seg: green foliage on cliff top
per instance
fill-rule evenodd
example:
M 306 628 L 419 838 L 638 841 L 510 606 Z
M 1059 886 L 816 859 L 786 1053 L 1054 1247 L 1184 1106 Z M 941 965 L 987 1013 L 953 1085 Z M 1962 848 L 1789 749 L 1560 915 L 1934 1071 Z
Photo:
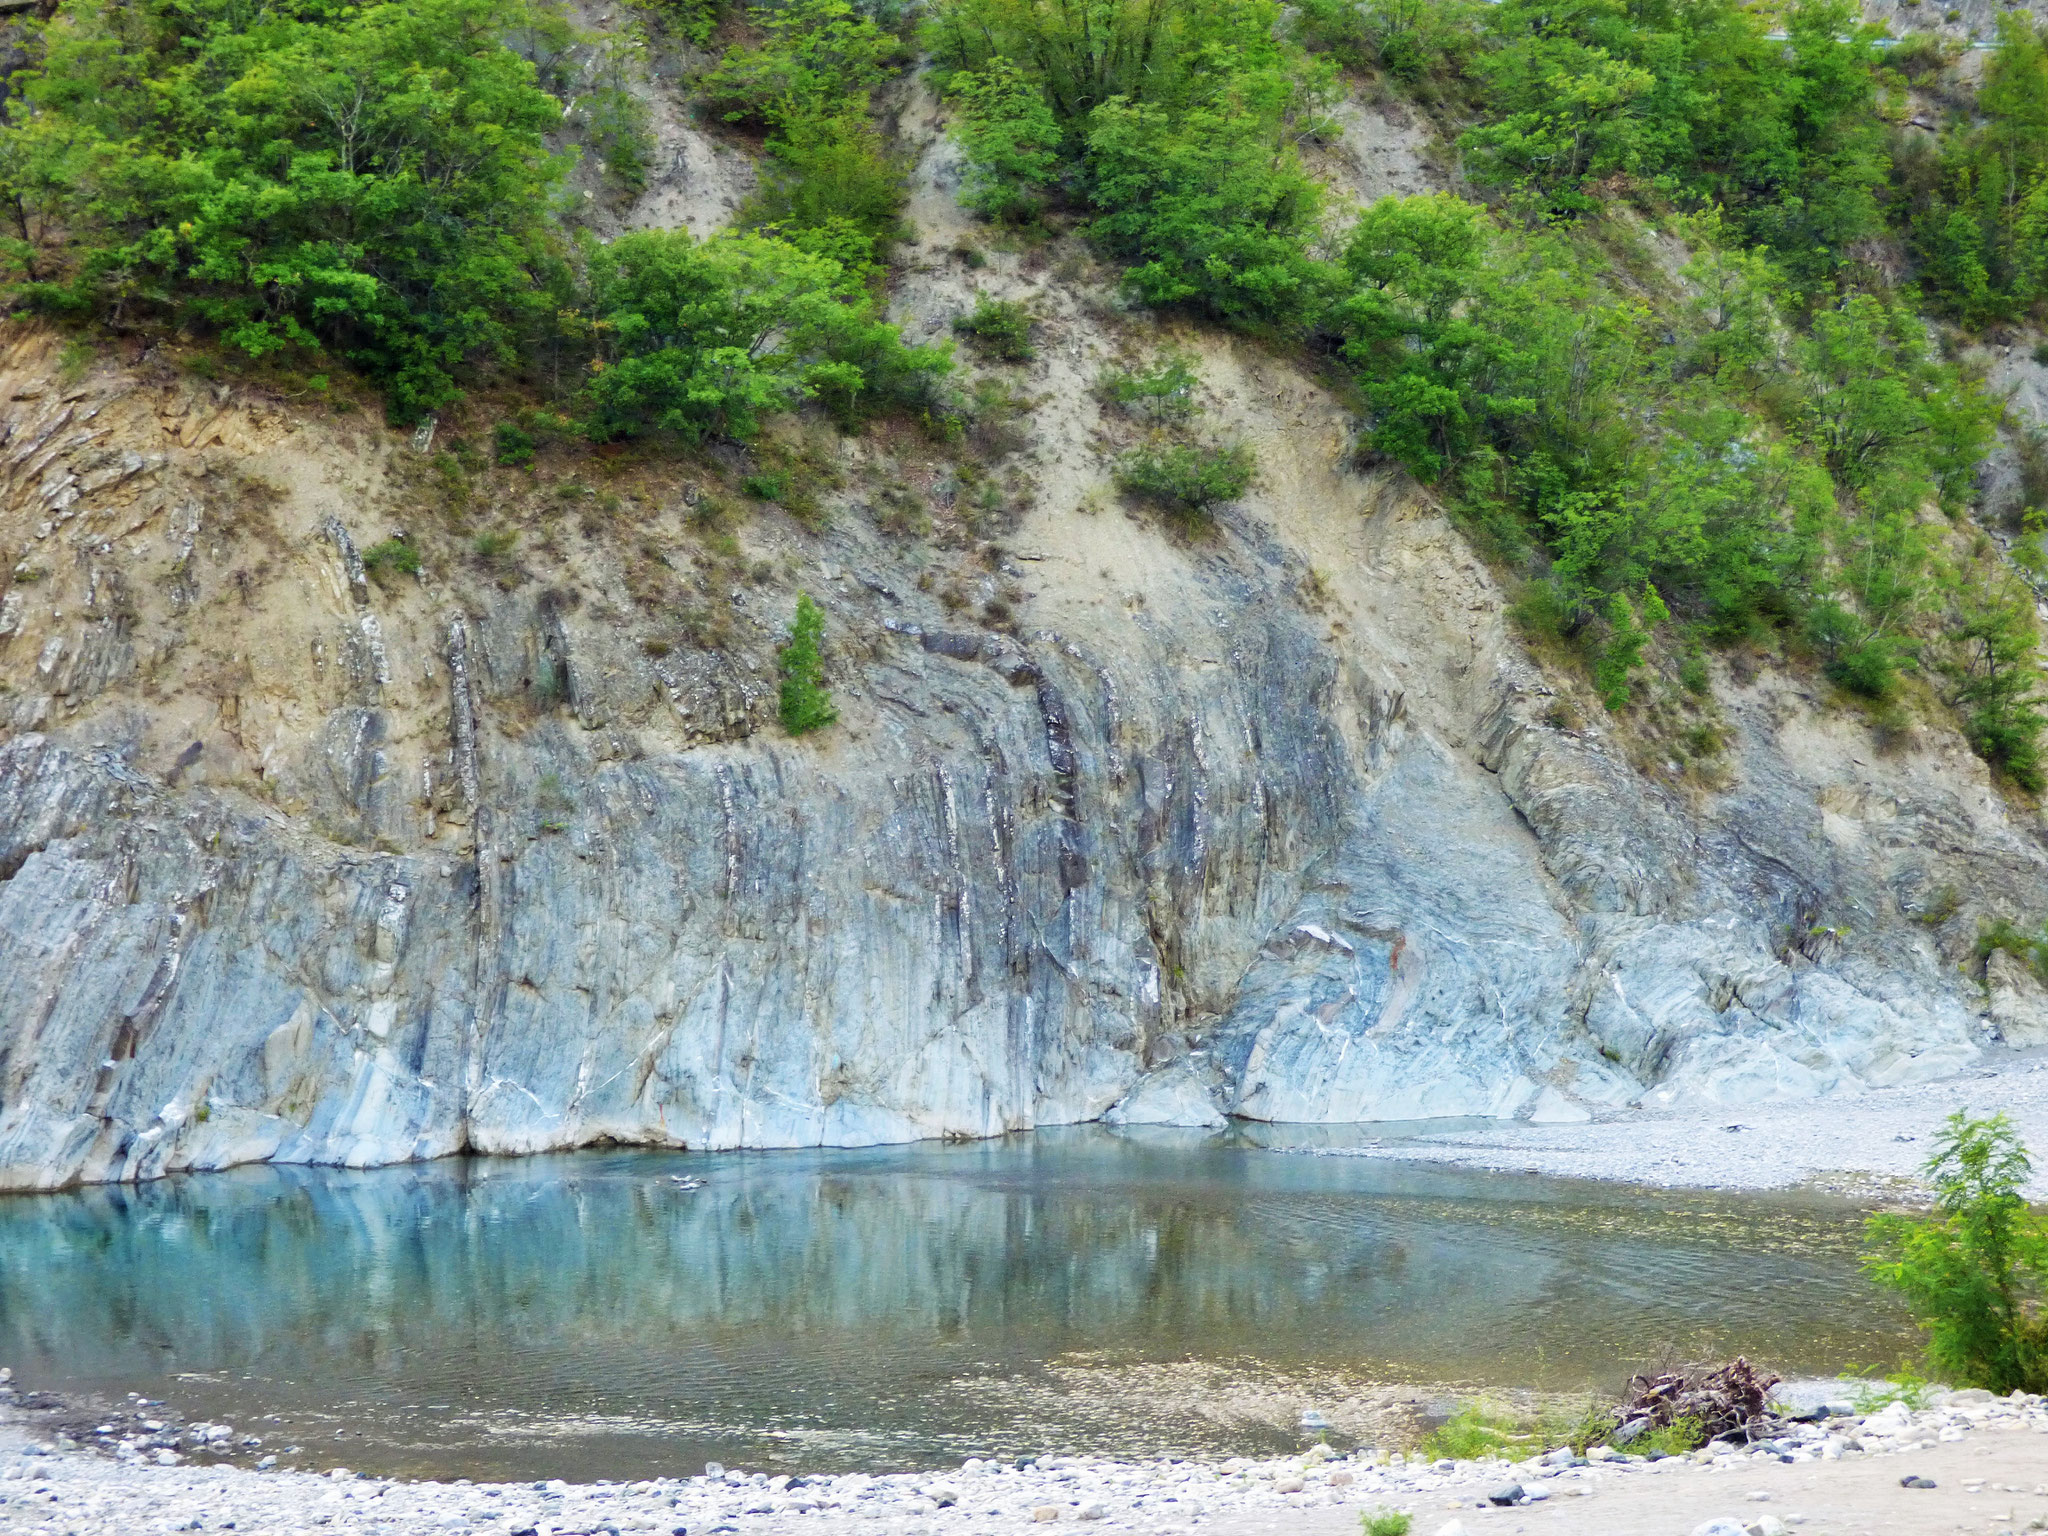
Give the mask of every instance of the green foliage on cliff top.
M 212 336 L 245 355 L 338 355 L 383 387 L 393 417 L 405 421 L 448 405 L 479 378 L 565 379 L 560 402 L 599 439 L 651 432 L 749 434 L 767 413 L 817 397 L 845 419 L 892 405 L 924 406 L 944 353 L 905 347 L 865 286 L 879 242 L 893 229 L 901 176 L 881 160 L 863 95 L 901 48 L 838 0 L 806 0 L 770 18 L 767 42 L 713 72 L 734 103 L 755 102 L 772 122 L 777 166 L 751 213 L 764 230 L 697 243 L 678 230 L 579 248 L 560 221 L 567 155 L 554 147 L 565 114 L 555 73 L 577 39 L 557 9 L 538 0 L 409 0 L 253 9 L 237 0 L 77 0 L 43 28 L 0 125 L 0 179 L 16 228 L 1 248 L 14 304 L 127 328 L 176 327 Z M 497 440 L 504 463 L 531 456 L 516 425 Z
M 550 214 L 567 162 L 545 143 L 562 110 L 508 36 L 565 33 L 555 13 L 518 0 L 440 0 L 255 10 L 230 0 L 76 0 L 46 26 L 41 59 L 22 81 L 0 141 L 0 167 L 17 214 L 18 299 L 49 311 L 105 315 L 130 325 L 154 318 L 213 331 L 252 355 L 294 346 L 334 351 L 386 386 L 401 413 L 435 409 L 455 396 L 458 376 L 477 360 L 508 360 L 562 299 L 569 277 Z M 54 262 L 43 240 L 61 235 Z

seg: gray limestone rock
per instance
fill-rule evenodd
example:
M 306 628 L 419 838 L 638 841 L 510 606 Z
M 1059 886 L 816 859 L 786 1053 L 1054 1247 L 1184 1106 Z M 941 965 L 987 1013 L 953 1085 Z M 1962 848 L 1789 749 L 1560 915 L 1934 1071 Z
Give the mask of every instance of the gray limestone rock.
M 44 1188 L 267 1160 L 343 1164 L 618 1143 L 701 1148 L 861 1145 L 1105 1119 L 1129 1126 L 1494 1116 L 1561 1124 L 1638 1105 L 1737 1104 L 1933 1078 L 1968 1067 L 1989 1037 L 1970 963 L 1980 922 L 2048 913 L 2048 851 L 1953 732 L 1878 753 L 1865 726 L 1778 673 L 1715 678 L 1727 743 L 1711 785 L 1637 760 L 1621 726 L 1577 714 L 1520 650 L 1493 579 L 1436 512 L 1338 463 L 1340 411 L 1299 392 L 1300 431 L 1248 416 L 1303 492 L 1259 491 L 1198 542 L 1068 508 L 1033 513 L 1027 620 L 982 628 L 919 581 L 924 554 L 850 513 L 784 547 L 824 610 L 839 726 L 793 742 L 774 729 L 774 655 L 792 594 L 765 584 L 722 588 L 698 638 L 661 638 L 600 579 L 570 570 L 368 584 L 332 484 L 315 472 L 253 531 L 219 516 L 189 454 L 117 481 L 136 506 L 77 513 L 81 560 L 9 609 L 0 651 L 18 682 L 0 749 L 0 1188 Z M 1992 1022 L 2008 1044 L 2048 1040 L 2048 1000 L 2026 973 L 1992 956 Z M 9 518 L 43 518 L 44 447 L 67 405 L 26 426 Z M 1296 386 L 1223 356 L 1247 413 Z M 215 402 L 177 440 L 274 431 Z M 146 468 L 166 431 L 140 394 L 120 408 Z M 229 580 L 263 553 L 292 585 L 273 600 Z M 308 430 L 269 449 L 277 476 L 319 446 Z M 1307 600 L 1313 549 L 1332 578 Z
M 1993 949 L 1986 960 L 1985 977 L 1989 1000 L 1989 1016 L 2002 1042 L 2017 1050 L 2048 1044 L 2048 990 L 2023 960 L 2002 949 Z

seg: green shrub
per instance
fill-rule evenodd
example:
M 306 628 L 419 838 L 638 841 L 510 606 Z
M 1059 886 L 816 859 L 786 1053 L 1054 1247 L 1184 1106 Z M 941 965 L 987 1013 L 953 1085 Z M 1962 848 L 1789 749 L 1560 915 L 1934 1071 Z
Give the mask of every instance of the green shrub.
M 979 352 L 1003 362 L 1024 362 L 1036 356 L 1030 337 L 1032 322 L 1028 309 L 1022 302 L 999 300 L 978 294 L 976 307 L 973 313 L 954 319 L 954 329 L 969 338 Z
M 758 433 L 763 418 L 819 397 L 844 420 L 869 402 L 915 405 L 951 364 L 942 351 L 904 346 L 896 329 L 877 320 L 873 297 L 840 262 L 758 233 L 727 233 L 699 242 L 684 229 L 630 232 L 591 253 L 589 278 L 593 308 L 605 324 L 603 346 L 583 389 L 584 431 L 597 442 L 667 431 L 691 443 L 712 435 L 744 440 Z
M 821 649 L 823 630 L 823 614 L 807 593 L 799 593 L 790 640 L 778 653 L 778 670 L 780 675 L 779 712 L 784 730 L 791 736 L 800 736 L 832 723 L 838 718 L 825 685 Z
M 475 536 L 472 546 L 475 555 L 484 563 L 497 563 L 508 557 L 517 543 L 518 533 L 514 530 L 503 529 L 480 532 Z
M 510 467 L 526 467 L 532 464 L 535 454 L 535 441 L 529 434 L 512 422 L 500 422 L 495 427 L 493 437 L 494 458 L 498 465 Z
M 607 86 L 586 93 L 577 101 L 578 113 L 587 127 L 591 147 L 595 149 L 612 184 L 629 196 L 644 191 L 656 146 L 649 106 L 636 93 L 619 86 Z
M 1554 583 L 1541 578 L 1525 583 L 1507 607 L 1508 617 L 1523 634 L 1533 639 L 1556 639 L 1563 634 L 1567 626 L 1567 615 Z
M 719 0 L 649 0 L 650 6 L 673 31 L 700 47 L 709 41 L 718 24 L 720 8 Z
M 2003 951 L 2020 960 L 2038 975 L 2048 980 L 2048 927 L 2030 932 L 2003 918 L 1992 920 L 1980 933 L 1975 944 L 1975 954 L 1980 961 L 1985 960 L 1995 951 Z M 1951 899 L 1947 904 L 1947 915 L 1953 915 L 1955 905 L 1952 892 Z
M 1408 1536 L 1412 1526 L 1412 1517 L 1405 1512 L 1384 1509 L 1361 1512 L 1361 1527 L 1363 1536 Z
M 1824 670 L 1830 679 L 1850 692 L 1875 701 L 1889 700 L 1897 689 L 1898 665 L 1896 646 L 1882 637 L 1872 636 L 1854 644 L 1826 663 Z
M 1807 638 L 1822 653 L 1825 675 L 1849 692 L 1876 701 L 1888 700 L 1896 693 L 1901 645 L 1896 638 L 1871 631 L 1869 620 L 1835 598 L 1818 598 L 1807 610 L 1802 624 Z
M 1937 1190 L 1933 1211 L 1925 1215 L 1886 1214 L 1870 1218 L 1866 1228 L 1873 1249 L 1864 1256 L 1865 1268 L 1878 1282 L 1903 1294 L 1915 1317 L 1928 1334 L 1927 1355 L 1934 1368 L 1959 1385 L 1982 1387 L 1996 1393 L 2048 1391 L 2048 1220 L 2030 1208 L 2022 1195 L 2033 1170 L 2030 1159 L 2004 1113 L 1977 1120 L 1960 1111 L 1950 1116 L 1924 1169 Z
M 361 557 L 366 572 L 375 577 L 380 577 L 387 573 L 403 575 L 416 575 L 421 568 L 421 560 L 417 549 L 403 537 L 394 537 L 380 542 L 364 550 Z
M 1184 517 L 1202 517 L 1215 505 L 1240 498 L 1252 483 L 1256 470 L 1255 456 L 1249 446 L 1213 447 L 1175 445 L 1161 449 L 1147 447 L 1127 455 L 1116 467 L 1116 483 L 1126 492 L 1155 502 Z
M 1170 352 L 1149 370 L 1106 369 L 1097 386 L 1103 397 L 1126 408 L 1143 411 L 1159 419 L 1185 420 L 1195 411 L 1195 391 L 1200 381 L 1189 357 L 1177 351 Z
M 1611 595 L 1605 608 L 1609 634 L 1595 664 L 1595 684 L 1607 708 L 1618 711 L 1629 703 L 1632 695 L 1631 674 L 1640 665 L 1643 652 L 1653 630 L 1668 618 L 1668 610 L 1654 587 L 1645 584 L 1639 604 L 1634 604 L 1619 590 Z

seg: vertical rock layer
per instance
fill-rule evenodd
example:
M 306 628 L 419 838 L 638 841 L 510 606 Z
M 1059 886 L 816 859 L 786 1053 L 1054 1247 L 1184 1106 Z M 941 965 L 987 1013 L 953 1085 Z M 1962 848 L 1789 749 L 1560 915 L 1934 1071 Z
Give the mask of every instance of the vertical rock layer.
M 2039 1011 L 2012 976 L 1992 1017 L 1959 969 L 1983 917 L 2048 911 L 2048 859 L 1957 739 L 1931 727 L 1891 753 L 1780 674 L 1718 679 L 1731 737 L 1726 787 L 1706 792 L 1573 717 L 1512 641 L 1492 579 L 1427 507 L 1340 468 L 1346 423 L 1335 404 L 1276 366 L 1215 348 L 1204 364 L 1227 420 L 1261 449 L 1261 489 L 1194 543 L 1062 493 L 1062 454 L 1086 424 L 1050 422 L 1041 498 L 991 576 L 1029 598 L 1015 633 L 977 626 L 926 590 L 929 551 L 875 530 L 850 500 L 823 538 L 768 520 L 747 533 L 825 605 L 842 726 L 795 743 L 766 726 L 773 646 L 792 594 L 774 583 L 715 593 L 730 640 L 708 648 L 656 644 L 625 591 L 633 549 L 685 547 L 689 497 L 645 505 L 631 537 L 557 539 L 510 570 L 440 553 L 420 580 L 371 579 L 361 558 L 420 495 L 402 445 L 159 379 L 106 377 L 69 399 L 48 382 L 49 344 L 28 340 L 0 373 L 14 413 L 0 451 L 7 541 L 26 553 L 4 598 L 7 739 L 0 743 L 0 1185 L 44 1187 L 262 1160 L 365 1163 L 617 1141 L 696 1147 L 851 1145 L 1078 1121 L 1360 1120 L 1467 1114 L 1567 1119 L 1626 1104 L 1804 1095 L 1955 1070 Z M 1079 377 L 1104 342 L 1076 326 L 1068 368 Z

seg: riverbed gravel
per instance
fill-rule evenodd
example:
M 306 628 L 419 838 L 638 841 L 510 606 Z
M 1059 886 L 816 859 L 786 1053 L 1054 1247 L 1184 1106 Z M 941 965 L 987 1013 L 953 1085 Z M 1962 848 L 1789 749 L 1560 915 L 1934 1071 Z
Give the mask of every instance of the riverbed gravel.
M 936 1472 L 771 1477 L 735 1467 L 626 1483 L 476 1483 L 385 1479 L 348 1470 L 230 1465 L 126 1433 L 106 1448 L 46 1437 L 61 1405 L 0 1408 L 0 1531 L 70 1536 L 156 1536 L 156 1532 L 229 1531 L 246 1536 L 405 1536 L 426 1532 L 499 1536 L 801 1536 L 854 1523 L 877 1536 L 957 1536 L 1050 1524 L 1086 1524 L 1106 1531 L 1225 1531 L 1247 1524 L 1270 1529 L 1313 1513 L 1320 1527 L 1345 1510 L 1399 1509 L 1412 1513 L 1416 1536 L 1455 1536 L 1465 1520 L 1591 1497 L 1645 1480 L 1723 1471 L 1763 1478 L 1781 1466 L 1820 1468 L 1890 1458 L 1911 1477 L 1920 1458 L 1970 1437 L 1997 1435 L 2048 1479 L 2048 1403 L 2037 1397 L 1945 1392 L 1917 1412 L 1900 1403 L 1860 1416 L 1838 1401 L 1829 1417 L 1794 1425 L 1757 1447 L 1720 1444 L 1684 1457 L 1649 1460 L 1596 1449 L 1590 1461 L 1558 1446 L 1521 1460 L 1439 1460 L 1312 1448 L 1305 1454 L 1262 1459 L 1119 1461 L 1091 1456 L 1046 1456 L 1013 1463 L 976 1459 Z M 2036 1489 L 2012 1486 L 2011 1518 L 1981 1529 L 2048 1529 L 2048 1480 Z M 1749 1530 L 1758 1512 L 1728 1493 L 1739 1536 L 1782 1536 L 1786 1528 Z
M 2002 1059 L 1961 1077 L 1845 1094 L 1725 1108 L 1646 1105 L 1587 1123 L 1552 1125 L 1500 1122 L 1420 1134 L 1354 1147 L 1304 1149 L 1316 1155 L 1383 1157 L 1655 1186 L 1763 1190 L 1800 1186 L 1865 1200 L 1914 1190 L 1943 1120 L 1958 1109 L 1978 1115 L 2005 1111 L 2027 1145 L 2048 1150 L 2048 1053 L 2001 1054 Z M 2048 1200 L 2048 1156 L 2038 1163 L 2030 1193 Z

